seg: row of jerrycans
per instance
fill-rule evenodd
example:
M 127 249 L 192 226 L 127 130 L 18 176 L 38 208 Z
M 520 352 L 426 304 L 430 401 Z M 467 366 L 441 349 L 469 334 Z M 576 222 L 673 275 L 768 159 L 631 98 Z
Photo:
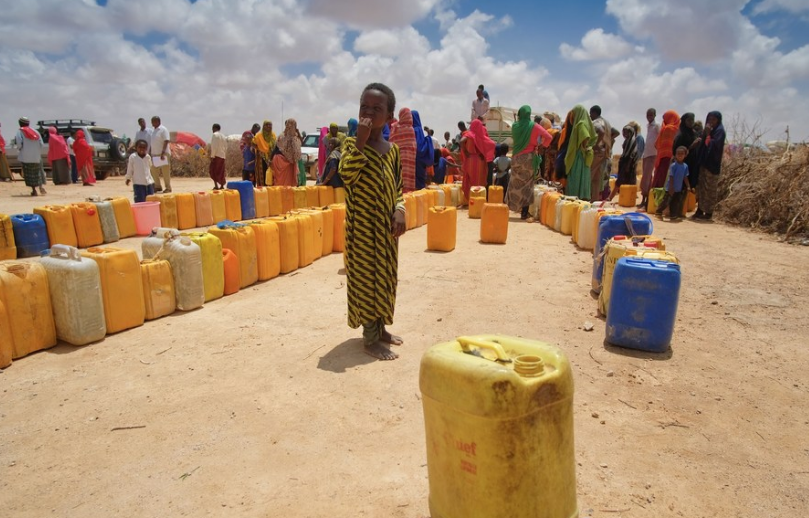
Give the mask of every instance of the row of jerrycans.
M 54 245 L 58 244 L 83 248 L 114 242 L 126 237 L 134 236 L 136 232 L 135 222 L 129 199 L 122 197 L 104 199 L 92 198 L 85 202 L 79 202 L 63 206 L 57 205 L 50 205 L 34 208 L 33 212 L 44 220 L 47 229 L 49 244 Z
M 253 187 L 255 215 L 243 215 L 242 194 L 236 189 L 226 189 L 188 193 L 180 193 L 158 194 L 147 196 L 147 201 L 160 202 L 161 225 L 166 228 L 175 228 L 181 230 L 214 225 L 227 220 L 236 222 L 244 219 L 263 218 L 282 215 L 294 209 L 317 207 L 323 207 L 336 203 L 345 203 L 345 192 L 343 188 L 334 188 L 330 186 L 310 186 L 297 188 L 277 186 L 273 187 Z

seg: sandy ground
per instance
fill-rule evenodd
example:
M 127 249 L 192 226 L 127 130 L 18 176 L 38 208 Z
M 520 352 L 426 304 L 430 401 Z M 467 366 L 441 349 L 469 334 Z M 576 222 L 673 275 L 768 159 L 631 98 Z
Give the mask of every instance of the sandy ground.
M 401 240 L 398 298 L 394 331 L 406 338 L 399 361 L 379 363 L 361 352 L 358 332 L 345 325 L 345 281 L 340 254 L 322 258 L 307 268 L 252 287 L 187 314 L 178 313 L 81 348 L 62 345 L 17 361 L 0 375 L 0 515 L 17 517 L 154 516 L 423 517 L 429 515 L 425 440 L 418 380 L 420 355 L 433 344 L 464 334 L 491 333 L 523 336 L 559 345 L 570 357 L 576 382 L 575 437 L 580 515 L 602 517 L 796 517 L 809 512 L 809 388 L 806 320 L 809 248 L 783 245 L 772 238 L 719 224 L 656 222 L 656 230 L 683 263 L 683 285 L 672 353 L 656 356 L 604 346 L 604 321 L 595 317 L 596 303 L 589 293 L 591 254 L 577 250 L 567 238 L 540 225 L 512 221 L 506 246 L 478 244 L 479 223 L 460 213 L 456 251 L 448 254 L 425 253 L 426 227 L 409 232 Z M 77 201 L 90 191 L 104 195 L 129 193 L 120 178 L 111 178 L 92 188 L 50 186 L 47 198 L 30 199 L 21 183 L 0 185 L 0 213 L 28 212 L 35 204 Z M 209 188 L 207 180 L 176 180 L 175 191 Z M 139 239 L 127 239 L 118 244 L 139 250 Z M 586 320 L 596 324 L 593 332 L 582 330 Z

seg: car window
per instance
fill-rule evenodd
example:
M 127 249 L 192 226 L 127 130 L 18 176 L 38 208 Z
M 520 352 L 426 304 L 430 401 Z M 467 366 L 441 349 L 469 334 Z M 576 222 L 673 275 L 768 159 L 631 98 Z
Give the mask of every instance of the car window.
M 319 145 L 319 136 L 315 134 L 310 134 L 305 137 L 302 143 L 302 147 L 306 147 L 317 148 Z
M 112 133 L 108 131 L 101 131 L 89 130 L 93 141 L 101 143 L 108 144 L 112 142 Z

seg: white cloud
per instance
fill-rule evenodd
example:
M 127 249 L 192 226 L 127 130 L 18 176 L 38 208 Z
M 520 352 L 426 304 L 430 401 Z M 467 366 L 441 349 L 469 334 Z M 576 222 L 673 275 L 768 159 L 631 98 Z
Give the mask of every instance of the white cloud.
M 616 17 L 623 31 L 638 38 L 652 40 L 655 44 L 655 49 L 668 59 L 682 61 L 711 62 L 725 58 L 737 47 L 742 30 L 742 24 L 745 19 L 741 14 L 741 10 L 750 0 L 681 0 L 677 2 L 666 0 L 607 0 L 607 13 Z
M 809 77 L 809 44 L 784 54 L 778 50 L 780 39 L 765 36 L 760 33 L 751 22 L 747 21 L 743 27 L 744 37 L 741 44 L 732 54 L 731 66 L 734 74 L 744 80 L 746 84 L 752 87 L 775 87 Z
M 633 46 L 620 36 L 604 32 L 601 28 L 589 30 L 582 38 L 581 43 L 581 47 L 574 47 L 566 43 L 562 43 L 559 48 L 561 55 L 568 60 L 577 61 L 585 61 L 611 59 L 615 59 L 623 57 L 633 52 Z M 639 52 L 643 49 L 637 49 Z
M 366 54 L 376 54 L 381 56 L 420 55 L 426 54 L 430 49 L 429 41 L 412 27 L 408 26 L 400 29 L 384 30 L 380 29 L 362 32 L 355 41 L 354 46 L 355 51 Z

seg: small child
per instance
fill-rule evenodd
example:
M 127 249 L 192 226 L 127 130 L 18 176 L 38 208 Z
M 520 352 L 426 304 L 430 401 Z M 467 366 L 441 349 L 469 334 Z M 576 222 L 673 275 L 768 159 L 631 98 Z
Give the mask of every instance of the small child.
M 684 146 L 679 146 L 675 153 L 675 160 L 670 166 L 666 182 L 666 190 L 662 201 L 656 211 L 656 215 L 662 218 L 663 212 L 668 207 L 671 215 L 670 221 L 679 221 L 682 215 L 683 207 L 687 194 L 691 187 L 688 180 L 688 166 L 683 162 L 688 154 L 688 149 Z
M 503 186 L 503 194 L 505 198 L 507 192 L 510 178 L 510 172 L 511 160 L 507 155 L 509 147 L 506 143 L 499 145 L 498 154 L 494 161 L 494 175 L 492 185 Z
M 321 185 L 331 186 L 335 188 L 345 187 L 339 172 L 339 164 L 341 157 L 341 144 L 339 139 L 333 137 L 328 140 L 328 149 L 329 153 L 320 184 Z
M 460 169 L 460 166 L 446 159 L 441 149 L 434 149 L 434 156 L 433 175 L 432 182 L 439 185 L 445 183 L 448 168 Z
M 134 197 L 135 204 L 146 201 L 146 197 L 155 193 L 154 182 L 151 172 L 151 157 L 147 154 L 148 144 L 145 140 L 141 139 L 135 143 L 136 153 L 130 155 L 128 161 L 125 185 L 129 186 L 133 181 Z

